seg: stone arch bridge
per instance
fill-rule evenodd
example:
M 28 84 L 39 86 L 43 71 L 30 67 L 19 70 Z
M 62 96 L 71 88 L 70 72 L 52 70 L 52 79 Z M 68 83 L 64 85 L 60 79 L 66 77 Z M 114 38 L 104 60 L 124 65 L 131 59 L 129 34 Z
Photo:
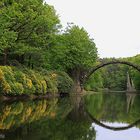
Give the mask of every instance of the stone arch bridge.
M 104 67 L 111 64 L 124 64 L 132 67 L 138 71 L 140 72 L 140 65 L 134 64 L 131 62 L 129 62 L 121 60 L 113 60 L 108 62 L 102 63 L 94 67 L 88 72 L 86 72 L 88 73 L 84 75 L 81 80 L 81 85 L 83 85 L 89 78 L 92 74 L 103 67 Z

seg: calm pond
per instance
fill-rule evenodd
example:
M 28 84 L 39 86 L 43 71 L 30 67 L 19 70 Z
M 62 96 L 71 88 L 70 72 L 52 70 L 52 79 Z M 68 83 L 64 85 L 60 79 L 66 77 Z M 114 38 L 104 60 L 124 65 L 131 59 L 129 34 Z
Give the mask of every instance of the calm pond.
M 117 93 L 100 94 L 90 94 L 83 97 L 79 96 L 73 96 L 60 99 L 56 98 L 49 100 L 20 101 L 16 102 L 1 102 L 0 109 L 0 139 L 9 140 L 140 140 L 140 95 L 133 94 Z

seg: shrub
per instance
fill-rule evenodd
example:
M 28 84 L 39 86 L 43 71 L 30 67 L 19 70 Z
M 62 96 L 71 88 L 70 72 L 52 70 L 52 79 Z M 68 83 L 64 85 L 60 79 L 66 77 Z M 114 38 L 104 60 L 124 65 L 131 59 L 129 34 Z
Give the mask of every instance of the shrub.
M 1 84 L 1 92 L 4 94 L 10 94 L 11 92 L 11 88 L 9 84 L 4 80 L 6 79 L 4 79 Z
M 57 80 L 58 86 L 57 84 L 58 88 L 58 91 L 61 93 L 69 93 L 70 92 L 73 85 L 74 84 L 72 79 L 68 76 L 69 75 L 64 72 L 57 72 Z
M 63 72 L 59 72 L 53 71 L 49 72 L 45 70 L 44 70 L 41 72 L 30 70 L 26 68 L 19 68 L 7 66 L 0 66 L 0 93 L 1 93 L 5 95 L 14 95 L 31 94 L 35 94 L 40 95 L 48 93 L 69 93 L 73 84 L 73 82 L 71 78 L 65 73 Z
M 10 81 L 13 82 L 17 80 L 15 79 L 12 67 L 8 66 L 1 66 L 0 68 L 2 71 L 4 75 L 5 80 L 8 81 Z
M 24 89 L 22 84 L 17 82 L 13 83 L 10 83 L 11 90 L 11 94 L 16 95 L 20 95 L 24 93 Z
M 46 94 L 47 90 L 47 87 L 46 82 L 43 75 L 42 77 L 38 72 L 35 72 L 31 70 L 27 73 L 30 73 L 28 74 L 30 78 L 31 79 L 33 84 L 35 88 L 35 94 Z
M 46 83 L 47 89 L 47 93 L 58 93 L 57 82 L 57 80 L 55 76 L 52 71 L 46 71 L 45 69 L 41 69 L 41 73 L 44 75 L 44 79 Z
M 3 93 L 10 93 L 11 91 L 11 87 L 10 86 L 5 79 L 5 75 L 1 68 L 3 67 L 0 67 L 0 92 Z
M 47 90 L 48 88 L 47 92 L 50 93 L 57 93 L 58 91 L 57 86 L 57 82 L 52 79 L 48 76 L 45 76 L 45 80 L 47 84 Z

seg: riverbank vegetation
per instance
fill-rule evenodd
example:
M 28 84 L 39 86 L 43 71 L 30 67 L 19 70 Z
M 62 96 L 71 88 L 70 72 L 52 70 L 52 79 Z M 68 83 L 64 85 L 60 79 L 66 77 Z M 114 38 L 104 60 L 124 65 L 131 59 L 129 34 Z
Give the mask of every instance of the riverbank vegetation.
M 20 2 L 17 0 L 2 0 L 0 3 L 0 72 L 0 93 L 6 95 L 36 94 L 37 95 L 49 93 L 56 93 L 58 92 L 67 93 L 71 91 L 76 92 L 81 92 L 83 87 L 87 90 L 96 90 L 105 88 L 109 89 L 122 90 L 126 88 L 126 72 L 129 71 L 131 76 L 134 77 L 134 83 L 139 90 L 140 78 L 139 74 L 130 68 L 126 66 L 121 66 L 117 65 L 108 66 L 97 72 L 87 81 L 85 85 L 82 85 L 82 79 L 89 70 L 98 63 L 105 61 L 111 60 L 113 58 L 107 59 L 99 59 L 97 49 L 94 41 L 89 35 L 85 29 L 73 24 L 74 23 L 69 23 L 65 29 L 62 26 L 59 17 L 56 13 L 54 7 L 49 5 L 42 0 L 21 0 Z M 139 64 L 140 55 L 130 58 L 125 58 L 124 60 Z
M 28 1 L 24 0 L 18 1 L 8 0 L 6 1 L 1 1 L 0 4 L 1 9 L 0 10 L 0 62 L 4 67 L 1 66 L 1 75 L 2 79 L 1 84 L 1 92 L 4 94 L 9 94 L 15 92 L 12 94 L 20 94 L 24 93 L 31 94 L 35 93 L 36 94 L 42 93 L 43 94 L 47 92 L 47 90 L 50 92 L 57 92 L 57 90 L 61 92 L 68 92 L 71 86 L 72 89 L 72 81 L 73 79 L 74 83 L 73 89 L 81 91 L 80 86 L 80 79 L 87 70 L 96 62 L 97 54 L 97 50 L 93 41 L 88 34 L 84 29 L 70 23 L 67 28 L 63 32 L 62 30 L 59 18 L 54 8 L 40 0 L 30 0 Z M 56 88 L 48 88 L 47 85 L 52 85 L 53 81 L 51 78 L 49 83 L 46 79 L 47 76 L 42 72 L 47 71 L 48 74 L 50 70 L 51 71 L 61 71 L 58 75 L 58 86 L 52 86 Z M 19 65 L 25 68 L 25 69 L 20 68 L 18 71 Z M 9 77 L 5 76 L 9 74 Z M 67 80 L 71 82 L 67 82 Z M 69 76 L 68 78 L 67 73 Z
M 45 95 L 51 93 L 53 94 L 58 93 L 69 93 L 73 83 L 72 79 L 65 73 L 64 72 L 48 71 L 50 72 L 44 71 L 40 72 L 32 70 L 25 68 L 21 68 L 6 66 L 0 66 L 0 91 L 1 95 L 10 95 L 8 96 L 17 95 L 23 95 L 21 94 L 29 95 L 33 94 L 38 95 Z

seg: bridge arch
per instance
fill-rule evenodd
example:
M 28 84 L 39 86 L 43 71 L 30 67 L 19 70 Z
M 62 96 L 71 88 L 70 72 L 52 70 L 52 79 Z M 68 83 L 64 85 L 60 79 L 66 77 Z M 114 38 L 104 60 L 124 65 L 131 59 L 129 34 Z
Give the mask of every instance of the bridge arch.
M 82 84 L 84 84 L 89 78 L 93 73 L 102 68 L 108 65 L 115 64 L 124 64 L 132 67 L 138 71 L 140 72 L 140 66 L 132 63 L 130 62 L 119 60 L 113 60 L 108 62 L 102 63 L 94 67 L 83 77 Z
M 115 131 L 120 131 L 129 129 L 139 124 L 140 124 L 140 119 L 139 119 L 132 123 L 126 126 L 118 127 L 109 126 L 103 123 L 96 119 L 87 111 L 86 111 L 89 116 L 93 122 L 99 126 L 100 126 L 107 129 Z

